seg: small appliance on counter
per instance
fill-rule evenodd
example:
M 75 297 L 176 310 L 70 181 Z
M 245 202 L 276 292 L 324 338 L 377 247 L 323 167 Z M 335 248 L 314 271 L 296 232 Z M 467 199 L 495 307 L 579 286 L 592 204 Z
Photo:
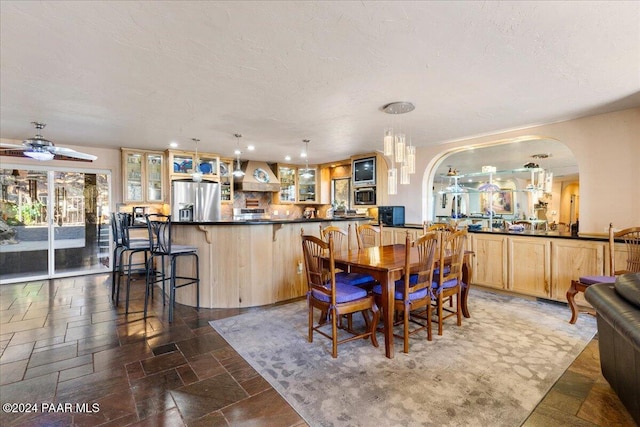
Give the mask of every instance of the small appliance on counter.
M 303 218 L 308 219 L 316 218 L 316 208 L 308 207 L 304 209 L 303 214 Z
M 379 223 L 388 226 L 404 226 L 405 222 L 405 206 L 378 206 L 378 213 Z
M 184 207 L 178 210 L 179 213 L 178 218 L 179 222 L 192 222 L 193 220 L 193 205 L 187 204 L 185 204 Z
M 145 216 L 147 212 L 147 208 L 145 207 L 133 207 L 132 220 L 132 224 L 129 225 L 139 225 L 146 224 L 146 218 Z

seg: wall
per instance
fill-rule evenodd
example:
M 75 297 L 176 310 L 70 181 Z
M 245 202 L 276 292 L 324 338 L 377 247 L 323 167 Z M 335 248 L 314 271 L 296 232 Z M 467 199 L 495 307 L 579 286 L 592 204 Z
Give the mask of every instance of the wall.
M 610 221 L 617 229 L 640 225 L 640 169 L 637 164 L 640 157 L 640 107 L 621 111 L 489 135 L 419 148 L 417 152 L 416 169 L 423 172 L 422 177 L 418 172 L 412 179 L 411 185 L 398 186 L 398 194 L 389 198 L 389 205 L 406 205 L 406 223 L 419 223 L 429 218 L 432 206 L 431 190 L 432 176 L 438 163 L 446 152 L 459 147 L 488 145 L 497 141 L 527 135 L 541 135 L 557 139 L 566 144 L 574 154 L 578 163 L 580 179 L 580 231 L 588 233 L 605 233 Z M 427 194 L 430 196 L 418 198 L 417 194 Z

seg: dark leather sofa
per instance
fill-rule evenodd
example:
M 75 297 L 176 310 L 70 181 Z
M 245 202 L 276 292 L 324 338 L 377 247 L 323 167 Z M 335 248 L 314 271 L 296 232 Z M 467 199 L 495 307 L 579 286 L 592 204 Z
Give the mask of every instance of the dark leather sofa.
M 585 298 L 596 308 L 601 367 L 603 375 L 617 394 L 638 425 L 640 425 L 640 273 L 632 273 L 618 276 L 614 284 L 601 283 L 589 286 L 585 292 Z

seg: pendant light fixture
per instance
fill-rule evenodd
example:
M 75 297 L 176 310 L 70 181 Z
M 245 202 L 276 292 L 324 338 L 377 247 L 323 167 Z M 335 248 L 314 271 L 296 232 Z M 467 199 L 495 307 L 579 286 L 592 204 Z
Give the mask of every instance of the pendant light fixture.
M 406 185 L 410 183 L 410 174 L 415 173 L 415 159 L 416 151 L 410 140 L 407 145 L 406 134 L 404 131 L 404 126 L 400 125 L 395 128 L 389 127 L 384 129 L 384 147 L 383 151 L 385 156 L 391 157 L 391 167 L 388 172 L 388 194 L 392 195 L 397 193 L 398 169 L 400 173 L 400 184 Z M 401 101 L 387 104 L 381 108 L 385 113 L 395 115 L 404 114 L 413 111 L 416 107 L 410 102 Z
M 201 173 L 199 163 L 200 163 L 198 155 L 198 143 L 200 140 L 196 138 L 192 138 L 192 142 L 193 140 L 195 144 L 195 156 L 193 160 L 194 168 L 193 166 L 194 171 L 191 175 L 193 181 L 196 182 L 201 182 L 203 179 L 203 174 Z
M 304 156 L 305 160 L 305 168 L 302 172 L 300 176 L 303 178 L 308 179 L 312 178 L 313 176 L 311 169 L 309 168 L 308 155 L 308 145 L 310 141 L 309 139 L 304 139 L 303 141 L 305 144 L 305 151 L 301 154 Z
M 233 135 L 236 137 L 237 141 L 237 147 L 234 153 L 237 157 L 236 158 L 236 166 L 233 172 L 233 176 L 236 177 L 241 177 L 245 175 L 245 173 L 241 170 L 240 157 L 241 152 L 240 147 L 240 139 L 242 135 L 237 133 Z

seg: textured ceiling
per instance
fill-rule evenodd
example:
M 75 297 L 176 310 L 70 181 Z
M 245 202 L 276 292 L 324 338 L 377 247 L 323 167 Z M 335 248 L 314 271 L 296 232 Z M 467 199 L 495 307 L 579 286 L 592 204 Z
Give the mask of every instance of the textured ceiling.
M 412 101 L 417 109 L 401 117 L 415 145 L 422 146 L 487 133 L 622 109 L 640 105 L 640 2 L 366 2 L 257 2 L 11 1 L 0 1 L 0 137 L 21 140 L 34 135 L 30 122 L 36 120 L 49 124 L 42 135 L 60 145 L 166 149 L 170 141 L 178 142 L 181 148 L 192 149 L 190 138 L 200 138 L 200 149 L 232 157 L 236 132 L 243 134 L 242 145 L 254 144 L 257 150 L 242 157 L 279 162 L 289 153 L 296 162 L 305 138 L 310 139 L 310 162 L 328 162 L 381 148 L 383 127 L 393 124 L 393 117 L 380 111 L 382 106 L 393 101 Z

